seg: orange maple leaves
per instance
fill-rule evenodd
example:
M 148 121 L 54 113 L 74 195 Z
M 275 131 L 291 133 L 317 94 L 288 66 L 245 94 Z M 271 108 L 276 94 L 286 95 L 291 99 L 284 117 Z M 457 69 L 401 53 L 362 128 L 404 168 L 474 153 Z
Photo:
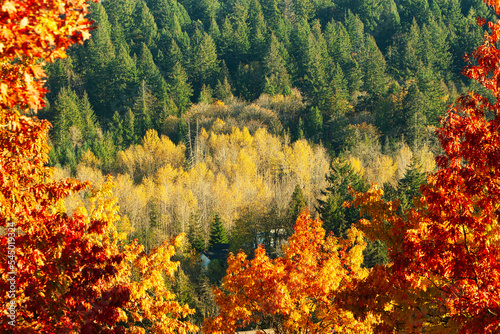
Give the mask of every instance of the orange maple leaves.
M 26 0 L 2 0 L 0 5 L 0 107 L 4 109 L 19 108 L 23 110 L 30 108 L 35 111 L 39 109 L 44 105 L 43 98 L 46 92 L 43 86 L 43 80 L 45 73 L 42 67 L 44 61 L 52 61 L 58 58 L 64 58 L 66 49 L 73 44 L 89 38 L 90 23 L 86 18 L 88 5 L 85 0 L 52 0 L 48 1 Z
M 334 329 L 347 333 L 369 333 L 376 319 L 370 315 L 364 322 L 355 320 L 350 312 L 338 307 L 336 296 L 349 285 L 351 280 L 360 279 L 366 276 L 368 270 L 360 267 L 363 260 L 362 251 L 366 245 L 359 231 L 352 228 L 349 232 L 349 239 L 345 240 L 329 236 L 325 238 L 325 232 L 319 219 L 312 220 L 306 210 L 298 217 L 295 227 L 295 233 L 290 238 L 288 244 L 284 249 L 283 257 L 270 259 L 262 247 L 257 249 L 252 259 L 248 260 L 245 254 L 240 252 L 236 256 L 231 255 L 228 261 L 227 275 L 224 279 L 221 289 L 215 289 L 215 297 L 220 309 L 220 316 L 205 321 L 204 333 L 231 333 L 250 324 L 262 328 L 273 328 L 276 333 L 326 333 Z

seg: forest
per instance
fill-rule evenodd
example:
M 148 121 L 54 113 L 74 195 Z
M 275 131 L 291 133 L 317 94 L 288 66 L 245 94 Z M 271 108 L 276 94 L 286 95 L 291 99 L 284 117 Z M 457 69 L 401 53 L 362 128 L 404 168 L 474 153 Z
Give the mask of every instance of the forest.
M 500 53 L 498 49 L 500 3 L 496 0 L 181 0 L 0 0 L 0 255 L 2 306 L 0 330 L 17 333 L 234 333 L 241 330 L 274 330 L 274 334 L 311 333 L 496 333 L 500 330 L 500 207 L 500 115 L 499 111 Z

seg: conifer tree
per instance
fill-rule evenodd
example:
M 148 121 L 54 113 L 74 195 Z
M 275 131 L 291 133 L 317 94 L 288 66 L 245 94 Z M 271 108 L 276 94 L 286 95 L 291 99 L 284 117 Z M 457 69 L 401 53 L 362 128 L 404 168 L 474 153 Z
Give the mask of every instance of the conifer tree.
M 250 29 L 250 46 L 251 60 L 256 60 L 261 59 L 262 55 L 266 52 L 267 27 L 261 5 L 258 0 L 250 0 L 249 9 L 249 14 L 248 22 Z
M 216 245 L 219 244 L 228 243 L 228 239 L 226 230 L 222 221 L 219 214 L 215 212 L 212 217 L 210 225 L 210 231 L 208 247 L 211 248 Z
M 386 90 L 386 76 L 385 72 L 386 64 L 385 59 L 372 36 L 368 36 L 365 41 L 364 51 L 361 64 L 362 64 L 364 75 L 363 89 L 373 96 L 380 96 L 384 94 Z
M 169 75 L 168 82 L 170 86 L 170 90 L 169 92 L 172 99 L 180 114 L 183 114 L 187 110 L 191 103 L 190 99 L 193 93 L 193 90 L 190 83 L 188 81 L 188 77 L 182 65 L 178 62 L 174 67 L 172 73 Z
M 191 217 L 188 230 L 187 237 L 191 247 L 198 252 L 202 252 L 206 250 L 205 242 L 200 219 L 199 214 L 193 214 Z
M 288 210 L 288 215 L 291 220 L 291 224 L 292 226 L 301 212 L 306 208 L 307 208 L 306 202 L 302 189 L 299 184 L 297 184 L 294 189 L 294 191 L 291 197 Z
M 204 84 L 209 85 L 213 84 L 217 76 L 219 69 L 215 43 L 210 35 L 197 29 L 192 39 L 192 48 L 190 60 L 190 75 L 192 78 L 193 87 L 195 92 L 199 92 Z
M 270 42 L 267 53 L 263 60 L 263 69 L 265 77 L 265 83 L 264 92 L 270 95 L 283 94 L 287 88 L 291 88 L 291 81 L 286 67 L 286 63 L 280 53 L 280 43 L 277 39 L 274 34 L 271 34 Z M 284 49 L 285 53 L 286 49 Z
M 307 21 L 313 17 L 314 13 L 314 3 L 310 0 L 293 0 L 293 6 L 294 12 L 296 16 L 297 21 L 303 20 Z
M 306 119 L 306 131 L 308 138 L 311 138 L 314 142 L 318 142 L 322 139 L 323 123 L 323 117 L 321 111 L 316 107 L 311 107 L 308 112 Z
M 145 81 L 145 82 L 155 97 L 158 103 L 163 103 L 168 100 L 167 85 L 166 81 L 161 74 L 158 68 L 154 62 L 153 57 L 149 49 L 144 42 L 142 43 L 139 55 L 136 66 L 137 66 L 138 78 L 140 80 Z
M 138 1 L 135 7 L 130 35 L 130 39 L 132 39 L 134 43 L 140 44 L 143 43 L 147 45 L 147 46 L 151 46 L 153 42 L 157 35 L 158 29 L 153 16 L 145 3 L 141 1 Z
M 386 201 L 399 200 L 399 205 L 398 210 L 399 214 L 403 214 L 408 210 L 414 207 L 414 198 L 418 198 L 421 196 L 420 191 L 420 185 L 426 184 L 427 178 L 426 174 L 421 171 L 421 167 L 417 158 L 412 158 L 411 163 L 406 170 L 403 178 L 398 181 L 396 188 L 394 188 L 388 184 L 383 186 L 385 191 L 384 198 Z
M 124 121 L 123 125 L 124 133 L 124 138 L 123 143 L 125 148 L 138 143 L 139 141 L 139 137 L 136 129 L 136 127 L 137 129 L 135 116 L 133 112 L 130 108 L 126 108 Z
M 125 134 L 124 127 L 124 122 L 122 119 L 122 117 L 118 111 L 115 111 L 115 112 L 109 126 L 110 126 L 109 130 L 116 145 L 117 149 L 117 150 L 121 150 L 125 148 L 124 145 L 124 138 Z
M 139 86 L 138 91 L 133 104 L 132 110 L 135 116 L 135 130 L 140 138 L 141 138 L 146 134 L 147 130 L 155 128 L 153 121 L 156 117 L 154 108 L 157 101 L 154 97 L 149 87 L 143 79 Z
M 348 208 L 343 205 L 345 201 L 350 201 L 353 199 L 349 190 L 349 186 L 364 192 L 368 188 L 361 175 L 357 173 L 349 162 L 337 159 L 332 162 L 330 173 L 327 177 L 329 185 L 321 194 L 326 198 L 322 200 L 318 200 L 318 211 L 323 222 L 326 232 L 332 232 L 338 237 L 345 237 L 347 232 L 351 225 L 359 220 L 359 210 L 352 208 Z
M 126 45 L 121 45 L 117 51 L 116 56 L 110 64 L 108 68 L 109 80 L 108 84 L 111 88 L 111 93 L 108 100 L 111 106 L 117 108 L 121 107 L 123 104 L 127 104 L 129 100 L 133 95 L 134 91 L 137 89 L 138 81 L 137 69 L 135 63 L 129 54 Z M 109 109 L 108 106 L 107 116 L 109 117 L 113 116 L 110 113 L 113 108 Z

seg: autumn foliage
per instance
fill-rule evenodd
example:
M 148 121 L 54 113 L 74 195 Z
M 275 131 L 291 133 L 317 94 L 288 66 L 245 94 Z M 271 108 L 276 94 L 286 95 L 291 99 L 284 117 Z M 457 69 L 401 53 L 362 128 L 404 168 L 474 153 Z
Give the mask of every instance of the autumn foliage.
M 436 159 L 439 170 L 428 177 L 428 184 L 421 186 L 422 197 L 415 200 L 415 208 L 408 211 L 402 216 L 396 214 L 397 202 L 384 202 L 381 198 L 383 191 L 374 186 L 366 193 L 357 193 L 355 202 L 370 219 L 361 221 L 358 226 L 368 237 L 385 241 L 388 247 L 392 264 L 386 267 L 376 267 L 366 279 L 358 281 L 354 294 L 344 301 L 362 314 L 366 310 L 375 311 L 382 316 L 383 322 L 378 329 L 382 332 L 405 331 L 409 332 L 496 333 L 500 332 L 500 226 L 499 222 L 500 184 L 500 116 L 499 107 L 500 53 L 497 47 L 500 36 L 500 24 L 489 22 L 488 27 L 492 32 L 485 36 L 484 43 L 466 58 L 471 64 L 462 72 L 468 77 L 477 81 L 493 95 L 494 101 L 474 92 L 461 96 L 442 121 L 442 126 L 437 132 L 444 154 Z M 493 6 L 498 14 L 500 7 L 498 1 L 484 1 Z M 483 26 L 486 20 L 479 18 L 478 23 Z
M 110 179 L 100 190 L 91 189 L 89 184 L 72 180 L 52 181 L 53 168 L 46 167 L 49 148 L 47 142 L 49 123 L 25 115 L 40 108 L 45 95 L 42 64 L 64 56 L 67 47 L 88 37 L 87 4 L 80 0 L 53 0 L 49 1 L 0 1 L 0 26 L 0 245 L 2 249 L 0 253 L 0 305 L 14 305 L 15 312 L 8 313 L 7 307 L 3 307 L 0 314 L 0 331 L 23 333 L 140 333 L 146 330 L 156 333 L 186 333 L 197 329 L 182 319 L 193 312 L 188 307 L 179 305 L 164 285 L 164 275 L 171 275 L 179 264 L 170 260 L 175 252 L 173 244 L 178 244 L 181 239 L 175 238 L 146 255 L 137 243 L 124 245 L 114 225 L 119 219 L 116 198 L 111 194 L 112 183 Z M 86 189 L 90 201 L 90 207 L 81 206 L 71 213 L 65 210 L 64 201 L 69 195 Z
M 371 327 L 376 321 L 375 317 L 369 316 L 364 322 L 355 320 L 351 312 L 340 309 L 337 304 L 336 296 L 354 280 L 366 277 L 368 270 L 361 267 L 363 260 L 362 252 L 366 245 L 360 232 L 355 229 L 348 230 L 348 240 L 326 236 L 320 219 L 312 220 L 306 209 L 298 218 L 295 227 L 295 232 L 289 239 L 284 251 L 283 257 L 272 259 L 267 256 L 265 250 L 261 247 L 256 250 L 253 258 L 249 260 L 243 252 L 229 256 L 227 274 L 220 289 L 215 289 L 215 299 L 220 308 L 220 316 L 205 321 L 204 333 L 232 333 L 249 325 L 274 329 L 275 333 L 327 333 L 334 329 L 343 333 L 371 333 Z

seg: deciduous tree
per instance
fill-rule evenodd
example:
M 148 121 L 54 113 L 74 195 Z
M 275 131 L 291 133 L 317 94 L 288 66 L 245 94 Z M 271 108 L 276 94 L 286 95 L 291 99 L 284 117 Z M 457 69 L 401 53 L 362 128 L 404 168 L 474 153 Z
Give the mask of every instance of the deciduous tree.
M 215 299 L 220 309 L 220 315 L 214 318 L 205 319 L 204 328 L 205 333 L 232 333 L 251 324 L 264 328 L 273 328 L 276 334 L 293 333 L 327 333 L 334 330 L 344 333 L 370 333 L 372 324 L 377 320 L 372 316 L 363 321 L 356 321 L 350 312 L 338 308 L 336 294 L 349 285 L 351 280 L 365 277 L 368 271 L 360 267 L 363 260 L 362 252 L 365 246 L 361 233 L 354 229 L 349 230 L 347 240 L 336 238 L 332 236 L 325 237 L 325 232 L 319 219 L 312 220 L 306 209 L 298 218 L 295 227 L 295 232 L 289 239 L 282 258 L 270 259 L 262 246 L 255 251 L 254 259 L 248 260 L 243 252 L 229 256 L 227 274 L 223 280 L 222 287 L 214 289 Z
M 146 256 L 139 245 L 133 243 L 120 250 L 120 237 L 113 225 L 118 221 L 116 200 L 110 193 L 111 182 L 99 191 L 90 191 L 90 211 L 80 207 L 71 214 L 65 211 L 63 201 L 71 194 L 90 186 L 75 180 L 50 181 L 54 170 L 46 166 L 48 159 L 47 135 L 50 124 L 25 114 L 43 107 L 43 62 L 65 57 L 67 47 L 88 37 L 87 5 L 85 1 L 76 0 L 22 1 L 1 1 L 0 20 L 0 148 L 0 225 L 1 229 L 0 244 L 4 251 L 0 252 L 1 293 L 0 300 L 1 305 L 11 305 L 14 312 L 1 312 L 0 332 L 35 333 L 67 333 L 72 332 L 95 333 L 138 333 L 147 328 L 152 332 L 181 333 L 196 330 L 195 326 L 181 320 L 192 312 L 188 307 L 179 305 L 163 283 L 163 273 L 171 274 L 178 265 L 170 260 L 175 252 L 173 246 L 165 244 Z M 138 280 L 132 280 L 132 271 L 136 272 Z
M 405 330 L 410 332 L 497 333 L 500 329 L 500 253 L 499 234 L 500 166 L 498 157 L 500 153 L 499 70 L 500 53 L 496 46 L 500 36 L 500 23 L 487 23 L 492 33 L 486 36 L 483 44 L 465 58 L 472 63 L 463 71 L 466 76 L 479 82 L 496 99 L 492 102 L 474 91 L 459 97 L 455 106 L 450 109 L 437 132 L 444 154 L 436 158 L 439 170 L 428 177 L 428 184 L 420 187 L 422 197 L 415 203 L 416 207 L 407 211 L 402 215 L 397 213 L 398 203 L 393 201 L 387 203 L 380 199 L 383 192 L 375 186 L 365 194 L 357 193 L 356 203 L 361 206 L 363 213 L 371 216 L 370 220 L 361 220 L 358 225 L 370 238 L 379 238 L 387 243 L 392 264 L 385 267 L 376 267 L 364 281 L 359 282 L 357 295 L 348 300 L 365 309 L 377 309 L 383 317 L 382 333 Z M 484 1 L 491 6 L 499 13 L 500 5 L 499 1 Z M 478 22 L 481 26 L 485 24 L 485 20 L 479 17 Z

